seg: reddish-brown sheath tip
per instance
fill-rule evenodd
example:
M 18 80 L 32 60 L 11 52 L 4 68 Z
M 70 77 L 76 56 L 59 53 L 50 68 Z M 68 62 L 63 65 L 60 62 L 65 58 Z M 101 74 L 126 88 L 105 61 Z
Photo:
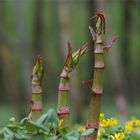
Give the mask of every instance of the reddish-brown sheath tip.
M 42 58 L 39 54 L 38 56 L 37 54 L 35 62 L 37 63 L 41 63 L 40 62 Z

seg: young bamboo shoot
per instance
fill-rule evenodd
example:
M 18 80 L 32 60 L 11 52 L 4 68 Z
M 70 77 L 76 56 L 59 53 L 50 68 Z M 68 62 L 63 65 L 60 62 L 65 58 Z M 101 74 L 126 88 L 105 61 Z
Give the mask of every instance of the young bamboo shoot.
M 60 80 L 58 92 L 58 105 L 57 112 L 59 119 L 63 119 L 63 126 L 67 126 L 71 124 L 70 121 L 70 92 L 69 94 L 70 86 L 70 81 L 71 73 L 73 72 L 77 65 L 79 61 L 81 56 L 87 51 L 87 44 L 84 45 L 79 49 L 73 53 L 72 54 L 72 49 L 70 45 L 70 43 L 68 43 L 68 49 L 69 47 L 67 58 L 63 67 L 63 69 L 60 75 Z
M 91 86 L 89 85 L 91 90 L 90 104 L 89 109 L 89 113 L 88 117 L 87 124 L 86 128 L 89 129 L 91 128 L 95 130 L 94 131 L 92 134 L 85 137 L 86 140 L 96 140 L 97 138 L 98 129 L 99 125 L 99 119 L 101 100 L 101 96 L 103 92 L 103 78 L 105 66 L 105 63 L 104 56 L 107 50 L 112 47 L 113 42 L 117 39 L 116 38 L 112 40 L 109 44 L 105 44 L 104 42 L 105 28 L 105 19 L 104 15 L 101 11 L 97 11 L 96 15 L 92 18 L 96 18 L 97 16 L 98 20 L 96 26 L 96 31 L 94 31 L 92 27 L 89 27 L 90 32 L 95 43 L 94 50 L 94 51 L 93 55 L 95 56 L 94 71 L 93 81 Z M 89 84 L 89 82 L 86 82 L 87 85 L 87 83 Z
M 36 59 L 35 64 L 32 71 L 31 77 L 32 93 L 32 97 L 30 106 L 30 110 L 29 117 L 34 121 L 35 121 L 41 116 L 42 112 L 42 94 L 43 92 L 42 87 L 43 71 L 42 62 L 42 58 L 39 56 L 37 56 Z

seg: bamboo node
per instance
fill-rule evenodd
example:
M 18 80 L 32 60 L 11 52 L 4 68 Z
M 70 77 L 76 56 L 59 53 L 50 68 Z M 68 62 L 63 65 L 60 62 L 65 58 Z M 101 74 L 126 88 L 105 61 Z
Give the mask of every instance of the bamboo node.
M 42 102 L 40 101 L 32 101 L 31 106 L 31 110 L 34 111 L 42 111 Z
M 103 89 L 101 88 L 92 88 L 92 94 L 95 95 L 102 95 Z
M 104 69 L 105 67 L 105 65 L 103 61 L 96 61 L 94 67 L 100 69 Z
M 32 93 L 42 93 L 43 91 L 41 86 L 40 85 L 36 85 L 32 84 Z
M 66 107 L 62 107 L 57 110 L 57 115 L 60 116 L 70 114 L 70 110 L 68 106 L 64 106 Z
M 88 123 L 86 127 L 86 129 L 91 129 L 89 128 L 98 129 L 99 125 L 99 122 L 94 122 L 96 123 Z
M 96 54 L 104 54 L 104 50 L 102 49 L 103 50 L 99 49 L 95 49 L 94 52 Z
M 66 84 L 60 83 L 59 85 L 59 89 L 57 90 L 62 91 L 69 91 L 70 90 L 69 85 L 70 84 Z
M 61 74 L 60 73 L 60 77 L 65 79 L 69 79 L 71 75 L 69 71 L 67 71 L 66 67 L 64 67 Z

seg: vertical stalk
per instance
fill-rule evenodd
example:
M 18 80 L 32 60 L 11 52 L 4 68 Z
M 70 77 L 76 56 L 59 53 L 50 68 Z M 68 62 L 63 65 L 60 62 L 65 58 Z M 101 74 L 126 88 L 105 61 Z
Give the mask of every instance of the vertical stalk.
M 32 92 L 32 96 L 30 108 L 30 113 L 29 115 L 33 121 L 35 121 L 41 116 L 42 112 L 42 91 L 43 93 L 42 87 L 43 71 L 42 62 L 42 58 L 39 56 L 37 56 L 36 59 L 35 64 L 33 68 L 31 78 Z
M 60 76 L 60 82 L 58 92 L 58 107 L 57 112 L 59 119 L 63 119 L 63 125 L 69 125 L 70 123 L 70 99 L 69 101 L 70 95 L 70 91 L 69 93 L 70 88 L 69 87 L 70 77 L 65 77 L 65 72 L 66 74 L 65 68 L 64 68 Z
M 107 50 L 112 47 L 113 42 L 117 39 L 116 38 L 112 40 L 109 44 L 104 44 L 105 25 L 105 18 L 102 12 L 101 11 L 97 11 L 96 15 L 93 18 L 97 17 L 98 19 L 96 26 L 96 32 L 94 31 L 92 27 L 89 27 L 91 34 L 95 43 L 94 51 L 93 55 L 95 56 L 94 70 L 93 83 L 90 88 L 91 88 L 91 93 L 89 111 L 88 119 L 86 128 L 89 129 L 94 129 L 94 132 L 91 134 L 85 137 L 86 140 L 96 140 L 97 138 L 98 129 L 99 125 L 99 118 L 101 102 L 101 96 L 103 92 L 103 78 L 105 66 L 104 54 L 105 55 Z
M 81 56 L 85 53 L 87 49 L 87 45 L 84 45 L 79 49 L 73 53 L 72 54 L 72 49 L 69 42 L 68 45 L 69 49 L 68 53 L 67 58 L 64 65 L 63 69 L 60 75 L 60 80 L 58 92 L 58 103 L 57 112 L 59 119 L 63 119 L 63 124 L 61 125 L 65 126 L 69 126 L 71 124 L 70 119 L 70 91 L 69 93 L 70 87 L 70 81 L 71 73 L 73 72 L 77 65 Z

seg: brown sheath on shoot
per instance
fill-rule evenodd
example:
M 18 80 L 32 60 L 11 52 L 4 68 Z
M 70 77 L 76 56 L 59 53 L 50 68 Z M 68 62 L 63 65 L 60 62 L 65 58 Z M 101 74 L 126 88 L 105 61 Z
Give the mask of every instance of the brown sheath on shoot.
M 104 54 L 105 55 L 109 48 L 111 48 L 113 43 L 116 39 L 115 37 L 110 43 L 106 44 L 104 43 L 105 27 L 105 19 L 104 15 L 101 11 L 97 11 L 95 16 L 92 18 L 98 18 L 96 26 L 96 31 L 94 31 L 92 27 L 89 27 L 89 29 L 91 33 L 93 39 L 95 43 L 94 51 L 93 55 L 95 56 L 94 71 L 93 82 L 89 81 L 85 82 L 85 84 L 89 86 L 91 90 L 90 104 L 89 109 L 89 113 L 88 117 L 87 124 L 86 128 L 89 129 L 91 128 L 95 130 L 94 131 L 92 134 L 85 137 L 86 140 L 96 140 L 97 138 L 98 129 L 99 125 L 99 119 L 101 100 L 101 96 L 103 92 L 103 78 L 105 66 Z
M 42 112 L 42 91 L 43 93 L 42 88 L 42 84 L 43 74 L 42 59 L 40 56 L 37 56 L 36 59 L 35 64 L 32 71 L 31 77 L 32 93 L 32 97 L 30 107 L 30 112 L 29 117 L 34 121 L 35 121 L 41 116 Z
M 58 103 L 57 112 L 59 119 L 63 119 L 63 124 L 61 125 L 66 126 L 67 126 L 71 124 L 70 119 L 70 96 L 69 92 L 70 88 L 70 78 L 72 73 L 76 67 L 81 57 L 87 50 L 87 44 L 84 45 L 79 49 L 73 53 L 72 54 L 72 49 L 70 45 L 70 43 L 68 43 L 68 49 L 69 47 L 67 58 L 63 67 L 63 69 L 60 75 L 60 80 L 58 92 Z

